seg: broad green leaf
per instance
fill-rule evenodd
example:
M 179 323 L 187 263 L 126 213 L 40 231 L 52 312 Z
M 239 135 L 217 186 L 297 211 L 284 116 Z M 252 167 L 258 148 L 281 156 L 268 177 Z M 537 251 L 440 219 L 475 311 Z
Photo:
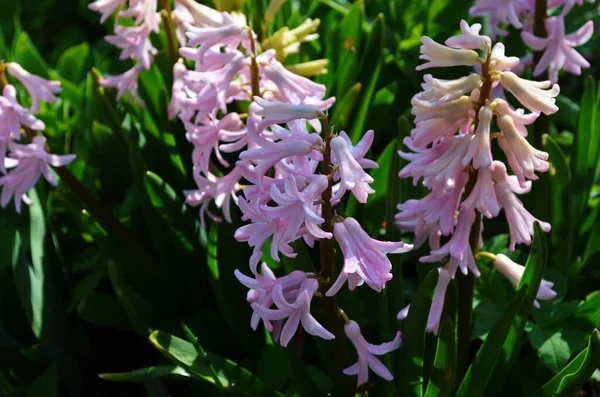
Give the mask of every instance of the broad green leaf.
M 568 323 L 564 323 L 557 327 L 545 328 L 534 326 L 532 330 L 528 332 L 528 336 L 541 362 L 555 373 L 557 373 L 562 369 L 574 352 L 580 350 L 584 344 L 588 333 L 581 330 Z
M 152 344 L 156 348 L 171 361 L 182 367 L 193 376 L 214 385 L 214 380 L 210 371 L 206 364 L 205 360 L 200 356 L 193 344 L 177 337 L 160 331 L 155 331 L 150 335 L 149 339 Z M 244 368 L 231 361 L 209 352 L 207 358 L 214 367 L 218 373 L 220 381 L 225 389 L 231 389 L 249 396 L 261 395 L 270 396 L 275 396 L 279 394 L 266 387 L 262 381 L 250 372 Z
M 80 317 L 91 324 L 102 327 L 107 327 L 117 329 L 126 329 L 131 330 L 132 326 L 128 316 L 119 300 L 115 295 L 107 293 L 96 292 L 89 295 L 77 303 L 77 312 Z
M 183 368 L 178 366 L 157 366 L 155 367 L 142 368 L 130 372 L 120 373 L 104 373 L 98 375 L 101 379 L 114 382 L 145 382 L 149 380 L 170 376 L 188 378 L 192 376 Z
M 450 317 L 446 317 L 441 323 L 433 367 L 425 393 L 425 397 L 438 397 L 451 396 L 453 392 L 456 372 L 457 343 L 456 334 L 456 329 L 453 322 Z
M 88 43 L 81 43 L 66 50 L 62 53 L 58 61 L 56 69 L 59 75 L 73 83 L 78 83 L 83 77 L 84 68 L 90 54 L 90 47 Z
M 580 353 L 554 377 L 543 386 L 536 394 L 536 396 L 553 397 L 570 397 L 575 396 L 581 385 L 591 377 L 594 372 L 600 365 L 600 339 L 596 328 L 589 338 L 588 346 Z
M 16 58 L 15 61 L 21 65 L 26 71 L 44 78 L 48 78 L 49 67 L 32 42 L 29 36 L 26 32 L 22 32 L 19 36 L 14 44 L 14 53 Z
M 423 368 L 425 337 L 427 322 L 432 301 L 439 274 L 437 269 L 432 269 L 423 281 L 417 290 L 413 300 L 407 317 L 403 322 L 402 326 L 403 336 L 403 345 L 399 352 L 399 357 L 397 369 L 397 394 L 403 396 L 423 396 Z
M 457 397 L 476 397 L 485 395 L 486 388 L 490 379 L 493 375 L 498 358 L 502 355 L 503 346 L 506 341 L 508 334 L 521 306 L 525 300 L 527 290 L 521 287 L 513 297 L 499 318 L 494 324 L 461 383 L 456 394 Z

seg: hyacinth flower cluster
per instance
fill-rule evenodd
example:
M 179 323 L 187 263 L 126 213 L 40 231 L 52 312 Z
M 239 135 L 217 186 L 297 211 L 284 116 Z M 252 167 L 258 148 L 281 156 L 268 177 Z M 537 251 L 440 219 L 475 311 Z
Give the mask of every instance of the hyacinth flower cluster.
M 253 311 L 251 325 L 255 330 L 261 322 L 284 347 L 288 344 L 300 325 L 307 333 L 328 340 L 338 337 L 321 325 L 311 314 L 311 304 L 316 297 L 327 299 L 334 296 L 347 283 L 350 291 L 364 284 L 377 291 L 382 291 L 392 276 L 392 265 L 386 254 L 396 254 L 409 251 L 413 246 L 399 242 L 388 242 L 372 239 L 355 218 L 339 216 L 333 208 L 341 203 L 345 194 L 353 194 L 358 202 L 365 203 L 374 190 L 369 186 L 374 180 L 364 169 L 377 167 L 376 163 L 364 157 L 373 141 L 373 131 L 369 131 L 355 146 L 344 132 L 334 135 L 330 128 L 327 116 L 315 104 L 299 105 L 256 98 L 249 108 L 248 125 L 249 149 L 241 153 L 237 166 L 246 180 L 250 182 L 239 198 L 238 205 L 243 215 L 242 219 L 251 222 L 237 229 L 234 236 L 238 241 L 247 242 L 254 250 L 249 262 L 250 277 L 237 270 L 236 277 L 249 289 L 247 300 Z M 397 349 L 401 342 L 399 331 L 392 342 L 377 346 L 366 342 L 357 323 L 350 320 L 340 312 L 345 321 L 345 334 L 355 347 L 359 362 L 343 371 L 349 375 L 358 375 L 358 385 L 367 383 L 369 368 L 384 379 L 393 380 L 391 373 L 375 356 Z M 291 258 L 297 257 L 292 244 L 301 240 L 311 248 L 319 240 L 322 261 L 320 274 L 295 271 L 278 279 L 264 261 L 258 269 L 265 251 L 275 261 L 280 261 L 281 255 Z M 344 257 L 342 271 L 336 276 L 334 272 L 334 239 Z
M 298 52 L 300 43 L 315 39 L 319 36 L 313 33 L 320 21 L 308 20 L 295 30 L 284 29 L 265 41 L 268 50 L 262 51 L 256 40 L 256 34 L 247 26 L 244 15 L 218 11 L 191 0 L 176 0 L 174 10 L 162 19 L 164 23 L 171 23 L 180 46 L 178 50 L 179 61 L 174 63 L 172 96 L 168 111 L 169 119 L 179 118 L 185 127 L 187 140 L 195 147 L 192 154 L 193 174 L 198 189 L 186 191 L 186 203 L 199 207 L 202 226 L 206 227 L 206 217 L 219 222 L 222 218 L 209 208 L 214 204 L 221 210 L 226 221 L 231 222 L 231 202 L 236 203 L 243 169 L 224 158 L 231 153 L 238 153 L 247 148 L 250 141 L 245 121 L 246 115 L 237 111 L 255 96 L 298 105 L 314 105 L 323 110 L 333 104 L 335 97 L 324 100 L 325 88 L 287 69 L 280 61 L 290 54 Z M 138 61 L 134 68 L 120 76 L 107 76 L 99 83 L 118 88 L 118 98 L 128 92 L 138 99 L 137 84 L 139 73 L 150 66 L 151 62 L 142 62 L 141 56 L 150 61 L 156 50 L 150 46 L 148 36 L 138 40 L 124 40 L 130 45 L 126 53 Z M 117 17 L 135 17 L 136 28 L 116 28 L 115 35 L 147 26 L 144 32 L 158 32 L 157 1 L 130 0 L 126 11 L 119 11 Z M 101 0 L 89 5 L 92 9 L 103 12 L 103 19 L 125 5 L 125 1 L 105 1 Z M 294 66 L 310 75 L 323 71 L 324 63 Z M 148 22 L 141 17 L 139 26 L 137 15 L 152 15 Z M 185 65 L 194 65 L 191 71 Z M 112 35 L 106 38 L 113 43 Z M 270 9 L 270 15 L 277 9 Z
M 160 17 L 157 0 L 98 0 L 88 5 L 91 10 L 101 13 L 101 23 L 105 22 L 113 13 L 117 12 L 117 17 L 115 22 L 114 35 L 105 36 L 107 41 L 121 50 L 120 60 L 132 59 L 135 65 L 121 75 L 107 75 L 99 82 L 102 86 L 118 88 L 117 100 L 128 93 L 142 104 L 144 103 L 140 98 L 137 91 L 137 82 L 141 73 L 151 68 L 157 51 L 151 41 L 151 34 L 160 32 Z M 118 24 L 123 20 L 132 21 L 132 23 Z
M 55 103 L 57 99 L 56 94 L 61 92 L 60 81 L 50 81 L 30 73 L 15 62 L 0 64 L 0 84 L 2 91 L 0 98 L 0 174 L 0 206 L 4 208 L 13 199 L 16 211 L 20 214 L 23 204 L 32 205 L 31 201 L 27 194 L 36 184 L 42 175 L 50 185 L 57 186 L 57 181 L 52 172 L 51 167 L 60 167 L 70 164 L 75 158 L 75 154 L 65 155 L 57 155 L 49 153 L 46 148 L 46 139 L 41 135 L 37 135 L 45 130 L 45 123 L 36 117 L 40 110 L 40 102 Z M 28 108 L 19 103 L 17 96 L 17 89 L 9 80 L 9 76 L 19 82 L 29 94 L 32 103 Z M 31 142 L 26 143 L 23 137 Z
M 420 179 L 429 192 L 423 199 L 412 199 L 398 206 L 400 212 L 396 216 L 397 227 L 415 233 L 415 245 L 419 246 L 428 240 L 432 253 L 420 258 L 420 262 L 440 262 L 445 263 L 439 270 L 440 275 L 428 323 L 428 331 L 437 333 L 447 285 L 458 272 L 480 276 L 476 261 L 477 256 L 487 256 L 493 259 L 495 268 L 516 287 L 524 268 L 505 256 L 477 252 L 481 245 L 482 218 L 495 218 L 503 211 L 507 221 L 510 234 L 509 250 L 514 250 L 517 244 L 531 244 L 534 222 L 539 222 L 542 230 L 549 232 L 550 224 L 538 220 L 528 212 L 518 196 L 529 191 L 533 180 L 539 179 L 535 172 L 545 172 L 549 169 L 548 154 L 531 146 L 527 140 L 527 125 L 532 124 L 541 113 L 548 115 L 556 112 L 555 98 L 559 92 L 559 86 L 548 81 L 537 82 L 520 78 L 510 70 L 518 65 L 519 58 L 506 56 L 503 43 L 493 45 L 490 37 L 478 34 L 482 26 L 477 24 L 470 26 L 462 21 L 462 34 L 450 38 L 442 45 L 427 37 L 422 37 L 421 58 L 428 61 L 416 68 L 469 66 L 481 71 L 455 80 L 440 80 L 428 74 L 424 76 L 423 90 L 412 98 L 412 112 L 415 116 L 415 127 L 404 141 L 410 152 L 399 152 L 400 156 L 409 162 L 398 174 L 403 178 L 412 178 L 415 185 Z M 552 299 L 556 294 L 551 289 L 552 283 L 544 280 L 536 298 L 541 300 Z M 504 91 L 494 88 L 503 88 L 527 109 L 513 108 L 503 96 Z M 506 157 L 509 166 L 493 158 L 494 140 Z M 405 318 L 409 307 L 397 314 L 399 319 Z
M 588 21 L 576 31 L 567 35 L 565 31 L 565 18 L 575 5 L 583 6 L 584 0 L 547 0 L 547 8 L 549 15 L 544 21 L 547 37 L 539 37 L 534 34 L 534 26 L 533 22 L 536 17 L 536 0 L 476 0 L 476 4 L 469 11 L 471 16 L 485 16 L 489 17 L 492 29 L 492 37 L 509 35 L 508 26 L 521 30 L 521 37 L 524 42 L 531 50 L 543 52 L 542 58 L 537 62 L 532 76 L 540 76 L 544 71 L 548 71 L 550 81 L 554 83 L 558 81 L 558 72 L 563 69 L 575 75 L 580 75 L 582 68 L 590 68 L 589 62 L 573 48 L 584 45 L 592 36 L 594 30 L 593 21 Z M 522 58 L 519 66 L 515 67 L 513 72 L 520 74 L 524 71 L 526 66 L 533 64 L 533 55 L 529 54 Z M 587 0 L 589 4 L 595 0 Z

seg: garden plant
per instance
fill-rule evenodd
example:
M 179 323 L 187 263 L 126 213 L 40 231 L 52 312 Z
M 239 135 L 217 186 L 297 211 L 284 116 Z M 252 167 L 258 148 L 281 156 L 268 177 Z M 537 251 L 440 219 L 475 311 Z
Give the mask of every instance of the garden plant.
M 593 0 L 28 0 L 3 4 L 0 28 L 0 396 L 461 396 L 600 396 L 600 100 L 598 76 L 600 5 Z

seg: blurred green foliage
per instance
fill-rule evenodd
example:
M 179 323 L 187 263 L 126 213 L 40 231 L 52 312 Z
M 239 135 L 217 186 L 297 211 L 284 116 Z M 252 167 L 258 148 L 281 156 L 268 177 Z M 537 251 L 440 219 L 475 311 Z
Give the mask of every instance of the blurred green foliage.
M 109 73 L 124 69 L 117 52 L 101 39 L 107 32 L 83 0 L 1 0 L 0 56 L 38 74 L 61 80 L 64 91 L 58 103 L 41 109 L 49 143 L 55 152 L 77 152 L 78 159 L 70 168 L 77 180 L 119 221 L 116 228 L 93 202 L 83 200 L 65 182 L 52 190 L 39 183 L 30 208 L 19 216 L 10 207 L 0 213 L 0 395 L 14 396 L 259 395 L 322 395 L 333 389 L 330 348 L 324 341 L 303 338 L 302 345 L 285 349 L 273 343 L 268 334 L 250 329 L 246 293 L 232 273 L 247 263 L 250 249 L 232 238 L 240 219 L 201 230 L 196 211 L 183 205 L 181 192 L 194 186 L 190 173 L 191 145 L 186 142 L 181 124 L 167 120 L 169 60 L 161 53 L 154 68 L 142 75 L 140 90 L 146 109 L 128 101 L 114 102 L 114 94 L 97 86 L 98 72 Z M 453 381 L 456 361 L 455 306 L 443 322 L 439 340 L 424 332 L 436 272 L 417 260 L 424 249 L 394 259 L 394 279 L 382 295 L 366 289 L 340 292 L 341 305 L 351 318 L 359 320 L 368 340 L 387 341 L 400 326 L 405 336 L 404 348 L 384 359 L 396 375 L 397 383 L 376 382 L 369 396 L 414 395 L 478 395 L 573 395 L 592 374 L 600 359 L 600 342 L 594 328 L 600 327 L 600 294 L 598 288 L 600 249 L 599 195 L 600 96 L 597 89 L 598 34 L 581 50 L 593 65 L 585 79 L 568 75 L 561 79 L 560 111 L 552 119 L 552 135 L 546 136 L 544 149 L 551 154 L 550 191 L 537 191 L 529 201 L 550 200 L 552 231 L 545 240 L 538 230 L 529 257 L 527 248 L 509 255 L 529 265 L 518 293 L 483 260 L 476 286 L 472 364 L 465 379 Z M 305 18 L 321 18 L 320 41 L 304 44 L 302 53 L 289 59 L 290 63 L 327 57 L 329 73 L 318 77 L 339 100 L 332 110 L 333 123 L 356 140 L 369 128 L 377 132 L 370 158 L 378 159 L 381 168 L 373 171 L 376 192 L 363 207 L 350 199 L 345 212 L 358 218 L 374 237 L 410 240 L 392 227 L 396 204 L 423 192 L 395 176 L 403 164 L 395 153 L 411 128 L 410 99 L 420 88 L 421 74 L 415 71 L 422 34 L 440 41 L 453 34 L 471 6 L 472 0 L 412 0 L 396 1 L 290 0 L 281 8 L 268 32 L 299 25 Z M 503 218 L 485 225 L 486 251 L 506 253 L 507 227 Z M 311 268 L 319 253 L 298 246 L 299 258 L 271 264 L 277 272 Z M 554 282 L 559 297 L 530 312 L 533 296 L 542 276 Z M 588 19 L 599 20 L 596 5 L 587 4 L 572 13 L 572 27 Z M 258 25 L 267 0 L 248 0 L 244 9 Z M 403 322 L 397 322 L 394 315 L 409 301 L 421 308 Z M 508 39 L 509 53 L 517 55 L 524 48 L 515 35 Z M 451 285 L 448 299 L 451 307 L 457 302 Z M 441 77 L 452 78 L 452 71 L 442 71 Z

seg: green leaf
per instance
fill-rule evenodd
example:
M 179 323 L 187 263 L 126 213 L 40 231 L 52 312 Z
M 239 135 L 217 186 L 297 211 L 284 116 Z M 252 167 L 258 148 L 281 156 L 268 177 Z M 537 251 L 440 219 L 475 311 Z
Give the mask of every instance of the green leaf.
M 204 349 L 200 344 L 197 337 L 193 333 L 187 326 L 185 323 L 182 323 L 182 327 L 188 339 L 193 345 L 198 353 L 199 357 L 204 360 L 204 364 L 207 366 L 215 384 L 220 391 L 223 391 L 223 386 L 214 367 L 210 362 L 207 354 Z
M 485 391 L 489 381 L 493 374 L 498 358 L 503 354 L 503 346 L 506 341 L 508 334 L 521 306 L 525 300 L 527 290 L 521 287 L 512 298 L 507 306 L 499 318 L 494 324 L 460 385 L 456 394 L 457 397 L 473 397 L 484 396 Z
M 354 113 L 354 109 L 359 99 L 362 86 L 361 83 L 357 83 L 351 87 L 342 98 L 340 102 L 335 105 L 331 120 L 332 129 L 333 128 L 338 131 L 345 130 L 348 126 L 351 118 Z
M 246 247 L 240 245 L 233 237 L 235 226 L 230 224 L 219 224 L 215 222 L 210 227 L 207 252 L 207 260 L 209 279 L 217 304 L 228 325 L 246 348 L 251 351 L 258 352 L 260 348 L 256 333 L 250 333 L 250 314 L 251 310 L 246 304 L 240 306 L 240 302 L 245 302 L 246 291 L 234 276 L 234 269 L 242 263 L 247 264 L 250 256 Z
M 64 78 L 74 83 L 78 83 L 84 77 L 84 68 L 90 54 L 90 48 L 88 43 L 81 43 L 66 50 L 61 54 L 56 67 L 58 74 Z
M 338 48 L 337 52 L 333 54 L 339 62 L 334 63 L 336 66 L 336 95 L 340 96 L 349 91 L 351 85 L 354 84 L 358 67 L 357 62 L 363 34 L 362 27 L 362 23 L 364 19 L 364 6 L 363 1 L 358 1 L 353 3 L 348 12 L 341 21 L 339 25 L 339 31 L 337 32 L 338 42 L 337 41 Z
M 158 317 L 151 307 L 127 282 L 118 264 L 109 261 L 108 268 L 108 274 L 114 290 L 130 320 L 133 327 L 141 336 L 146 337 L 151 332 L 154 325 L 158 323 Z
M 49 67 L 33 44 L 29 36 L 26 32 L 22 32 L 19 36 L 14 44 L 14 49 L 15 59 L 26 71 L 44 78 L 48 78 L 48 73 Z
M 551 262 L 561 269 L 566 269 L 570 262 L 570 253 L 572 249 L 571 217 L 571 213 L 569 209 L 571 208 L 571 172 L 565 154 L 553 138 L 549 135 L 543 135 L 544 150 L 549 154 L 550 168 L 549 172 L 551 187 L 550 191 L 551 211 L 552 216 L 551 221 L 552 226 L 551 241 L 551 247 L 560 247 L 560 249 L 552 251 L 556 253 L 550 258 Z
M 114 382 L 145 382 L 149 380 L 160 378 L 167 376 L 171 376 L 187 378 L 191 376 L 185 369 L 178 366 L 157 366 L 155 367 L 142 368 L 130 372 L 120 373 L 104 373 L 98 375 L 101 379 Z
M 574 351 L 578 351 L 586 341 L 587 333 L 573 326 L 569 323 L 564 323 L 557 327 L 552 327 L 547 329 L 535 326 L 528 333 L 529 338 L 541 362 L 555 373 L 558 373 L 568 361 Z
M 396 374 L 398 374 L 397 393 L 403 396 L 423 396 L 423 370 L 425 339 L 427 322 L 431 305 L 439 274 L 437 269 L 432 269 L 428 274 L 420 285 L 415 294 L 407 317 L 403 322 L 402 326 L 403 334 L 403 346 L 399 351 L 399 359 Z
M 171 229 L 184 248 L 193 252 L 200 242 L 204 249 L 207 241 L 200 238 L 200 225 L 195 216 L 189 213 L 188 208 L 180 199 L 174 189 L 159 176 L 150 171 L 146 171 L 144 179 L 145 187 L 153 206 Z
M 210 370 L 206 364 L 205 360 L 200 356 L 193 344 L 175 336 L 159 331 L 154 331 L 149 338 L 150 342 L 166 357 L 173 362 L 182 367 L 193 376 L 214 385 L 214 380 Z M 266 387 L 262 381 L 246 369 L 229 360 L 223 358 L 215 354 L 208 352 L 207 358 L 219 374 L 219 378 L 225 389 L 232 389 L 249 396 L 261 395 L 268 396 L 275 396 L 279 394 Z
M 456 330 L 453 322 L 449 316 L 442 321 L 440 328 L 433 368 L 429 380 L 425 394 L 425 397 L 438 397 L 451 396 L 454 389 L 454 385 L 456 370 L 457 347 Z
M 536 394 L 536 396 L 555 397 L 571 397 L 576 395 L 582 384 L 590 378 L 594 372 L 600 365 L 600 337 L 596 328 L 589 338 L 588 346 L 578 355 L 554 377 L 543 386 Z
M 376 91 L 379 78 L 383 63 L 383 44 L 385 23 L 383 15 L 379 14 L 376 19 L 368 40 L 367 49 L 362 58 L 359 70 L 359 81 L 366 86 L 366 90 L 363 95 L 349 135 L 353 141 L 358 141 L 359 137 L 363 134 L 367 118 L 372 101 Z
M 538 222 L 534 222 L 534 234 L 529 255 L 523 275 L 517 287 L 518 293 L 525 289 L 525 295 L 516 315 L 512 316 L 510 322 L 510 328 L 507 335 L 503 337 L 500 343 L 501 353 L 494 361 L 496 367 L 490 367 L 488 363 L 485 368 L 485 372 L 493 370 L 494 375 L 491 379 L 487 378 L 485 382 L 490 382 L 486 390 L 481 388 L 482 394 L 485 390 L 489 395 L 493 395 L 501 390 L 504 382 L 508 375 L 510 370 L 515 364 L 520 352 L 522 338 L 527 320 L 540 285 L 547 261 L 548 254 L 545 236 Z M 484 346 L 492 335 L 492 331 L 501 332 L 494 326 L 486 339 Z M 463 389 L 463 393 L 473 392 L 473 388 L 467 387 Z M 499 324 L 506 325 L 502 321 L 504 314 L 500 317 Z M 473 378 L 481 382 L 480 374 Z M 510 302 L 514 304 L 514 298 Z M 497 348 L 495 344 L 493 351 Z
M 573 229 L 574 236 L 578 235 L 579 229 L 588 200 L 591 186 L 593 182 L 600 151 L 600 112 L 598 109 L 600 105 L 600 96 L 596 92 L 596 85 L 594 80 L 591 76 L 587 79 L 581 105 L 581 109 L 578 120 L 578 126 L 576 134 L 574 134 L 573 151 L 571 157 L 571 167 L 573 186 L 572 213 Z
M 84 320 L 96 326 L 132 330 L 131 323 L 127 314 L 124 310 L 118 298 L 112 294 L 96 292 L 91 294 L 80 301 L 77 306 L 78 315 Z
M 52 365 L 46 370 L 29 385 L 27 392 L 26 397 L 60 397 L 56 366 Z

